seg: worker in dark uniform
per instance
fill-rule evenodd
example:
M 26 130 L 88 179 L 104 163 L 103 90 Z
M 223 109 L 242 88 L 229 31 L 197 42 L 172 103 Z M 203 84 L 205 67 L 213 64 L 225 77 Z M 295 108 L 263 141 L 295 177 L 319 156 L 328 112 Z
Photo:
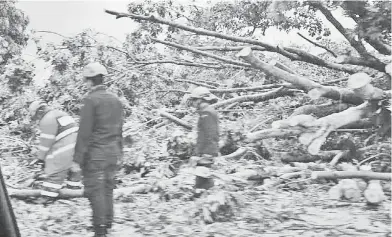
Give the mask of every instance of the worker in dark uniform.
M 44 182 L 40 185 L 42 190 L 41 195 L 49 198 L 56 198 L 59 194 L 59 190 L 64 187 L 67 186 L 71 188 L 82 188 L 80 172 L 71 172 L 72 163 L 78 128 L 76 121 L 71 116 L 65 112 L 60 110 L 52 109 L 45 103 L 41 101 L 35 101 L 30 104 L 29 109 L 32 121 L 38 121 L 40 133 L 37 160 L 44 163 L 44 174 L 43 178 Z
M 106 87 L 102 83 L 107 71 L 105 67 L 98 63 L 91 63 L 83 68 L 83 75 L 87 84 L 90 88 L 90 92 L 84 100 L 84 104 L 81 110 L 80 117 L 79 131 L 75 148 L 74 160 L 75 164 L 73 170 L 81 169 L 83 174 L 83 183 L 85 187 L 85 196 L 89 199 L 93 213 L 93 225 L 95 233 L 95 237 L 105 237 L 108 231 L 112 227 L 113 217 L 113 190 L 115 186 L 114 180 L 117 169 L 117 162 L 122 159 L 123 151 L 123 139 L 122 135 L 123 117 L 123 108 L 122 104 L 117 96 L 106 91 Z
M 201 158 L 197 161 L 197 166 L 202 166 L 210 168 L 215 160 L 213 158 L 219 156 L 219 121 L 217 111 L 210 105 L 217 102 L 218 98 L 210 92 L 207 88 L 203 87 L 197 87 L 192 91 L 188 100 L 188 105 L 195 107 L 198 111 L 199 117 L 197 125 L 197 138 L 195 155 Z M 213 187 L 214 183 L 213 179 L 207 176 L 196 174 L 195 188 L 206 189 Z

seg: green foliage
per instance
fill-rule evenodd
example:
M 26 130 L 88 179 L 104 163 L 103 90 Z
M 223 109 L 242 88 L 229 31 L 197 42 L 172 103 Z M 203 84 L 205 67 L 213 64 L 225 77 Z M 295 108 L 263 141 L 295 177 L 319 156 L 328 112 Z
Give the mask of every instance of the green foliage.
M 7 1 L 2 1 L 0 4 L 0 73 L 3 66 L 14 56 L 20 54 L 21 51 L 24 45 L 25 46 L 28 39 L 28 35 L 25 31 L 29 21 L 27 17 L 23 12 L 15 7 L 15 0 L 9 0 Z

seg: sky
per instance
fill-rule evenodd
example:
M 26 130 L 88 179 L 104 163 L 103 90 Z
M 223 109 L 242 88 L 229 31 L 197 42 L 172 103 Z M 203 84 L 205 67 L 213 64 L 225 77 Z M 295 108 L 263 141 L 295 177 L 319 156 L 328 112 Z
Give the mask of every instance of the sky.
M 105 1 L 96 1 L 92 0 L 78 1 L 73 0 L 63 1 L 56 0 L 44 1 L 18 0 L 16 6 L 28 15 L 30 22 L 28 28 L 38 31 L 51 31 L 59 33 L 66 36 L 73 36 L 89 28 L 102 33 L 112 36 L 121 41 L 125 40 L 126 34 L 131 32 L 137 27 L 137 23 L 128 18 L 115 19 L 114 16 L 104 13 L 105 9 L 123 12 L 127 12 L 127 6 L 130 1 L 109 0 Z M 287 34 L 270 28 L 261 40 L 268 43 L 288 45 L 293 42 L 306 44 L 310 44 L 301 38 L 294 32 Z M 23 55 L 26 60 L 33 60 L 36 65 L 36 71 L 37 77 L 48 77 L 49 72 L 43 62 L 37 58 L 35 54 L 36 48 L 34 43 L 30 42 L 24 51 Z M 50 42 L 60 42 L 62 37 L 53 34 L 41 33 L 37 33 L 45 41 Z M 343 37 L 332 26 L 332 38 L 339 38 Z M 179 2 L 189 2 L 193 0 L 173 0 Z M 208 0 L 197 0 L 197 3 L 202 4 Z M 315 51 L 323 52 L 320 48 Z M 143 0 L 133 0 L 133 2 Z

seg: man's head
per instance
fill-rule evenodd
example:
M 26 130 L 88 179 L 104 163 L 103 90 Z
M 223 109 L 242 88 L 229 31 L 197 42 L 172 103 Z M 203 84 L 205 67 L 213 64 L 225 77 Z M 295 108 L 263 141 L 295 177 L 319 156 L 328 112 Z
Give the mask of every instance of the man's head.
M 98 62 L 94 62 L 87 65 L 83 68 L 83 76 L 85 81 L 89 87 L 100 85 L 103 83 L 104 76 L 107 75 L 107 71 L 105 67 L 99 63 Z
M 189 104 L 194 107 L 199 108 L 201 103 L 207 103 L 212 104 L 218 101 L 218 97 L 217 97 L 210 92 L 207 88 L 203 87 L 197 87 L 191 91 L 188 101 Z
M 29 111 L 31 118 L 33 121 L 38 120 L 40 120 L 45 113 L 48 109 L 48 105 L 45 102 L 41 101 L 35 101 L 31 103 L 29 107 Z

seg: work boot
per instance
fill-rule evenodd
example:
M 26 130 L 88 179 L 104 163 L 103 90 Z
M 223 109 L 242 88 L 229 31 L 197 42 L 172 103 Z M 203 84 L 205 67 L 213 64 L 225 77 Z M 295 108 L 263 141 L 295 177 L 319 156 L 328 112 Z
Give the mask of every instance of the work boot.
M 100 225 L 96 227 L 95 230 L 95 236 L 93 237 L 107 237 L 106 233 L 107 229 L 106 231 L 106 225 Z
M 112 223 L 107 223 L 106 226 L 106 234 L 108 234 L 112 227 Z

